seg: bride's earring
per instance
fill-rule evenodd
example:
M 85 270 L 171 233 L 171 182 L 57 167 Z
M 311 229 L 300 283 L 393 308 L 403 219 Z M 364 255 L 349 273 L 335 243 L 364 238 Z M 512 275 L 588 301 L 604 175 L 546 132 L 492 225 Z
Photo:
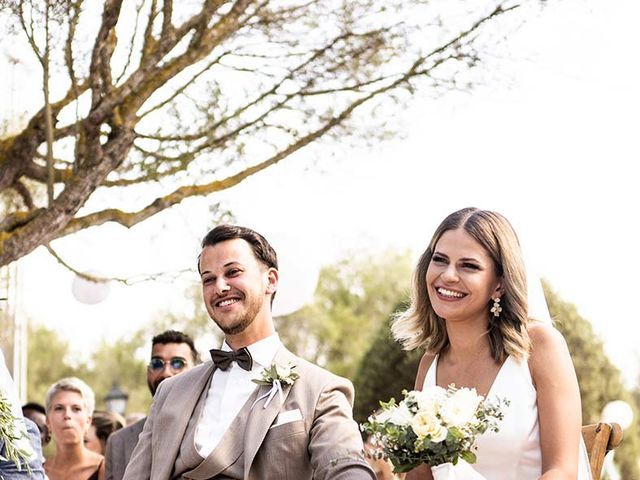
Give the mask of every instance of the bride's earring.
M 502 312 L 502 309 L 500 305 L 500 297 L 497 297 L 493 299 L 493 305 L 490 311 L 494 314 L 492 315 L 497 318 L 500 316 L 500 312 Z

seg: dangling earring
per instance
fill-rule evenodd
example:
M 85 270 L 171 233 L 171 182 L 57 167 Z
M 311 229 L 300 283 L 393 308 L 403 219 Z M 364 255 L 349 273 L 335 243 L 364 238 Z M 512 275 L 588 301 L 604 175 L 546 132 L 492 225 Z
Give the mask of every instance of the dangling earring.
M 502 309 L 500 305 L 500 297 L 497 297 L 493 299 L 493 305 L 490 311 L 494 314 L 492 315 L 497 318 L 500 316 L 500 312 L 502 312 Z

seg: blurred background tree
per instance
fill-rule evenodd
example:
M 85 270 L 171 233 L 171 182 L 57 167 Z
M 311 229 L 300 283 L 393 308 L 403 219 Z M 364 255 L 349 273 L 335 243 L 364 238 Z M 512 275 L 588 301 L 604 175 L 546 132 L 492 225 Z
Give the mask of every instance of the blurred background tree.
M 29 325 L 28 361 L 27 394 L 27 399 L 44 405 L 46 392 L 53 383 L 62 378 L 70 376 L 86 377 L 87 372 L 83 366 L 76 365 L 72 360 L 68 344 L 58 333 L 44 326 L 37 326 Z
M 617 400 L 623 400 L 631 406 L 634 412 L 635 421 L 624 433 L 623 443 L 615 450 L 615 459 L 623 479 L 631 479 L 640 478 L 640 430 L 638 426 L 639 405 L 632 391 L 626 388 L 622 381 L 619 369 L 614 366 L 607 356 L 602 341 L 594 334 L 591 323 L 578 314 L 576 306 L 561 299 L 559 295 L 553 291 L 548 282 L 542 282 L 549 309 L 556 327 L 562 333 L 566 340 L 571 353 L 580 386 L 584 424 L 600 421 L 603 409 L 607 403 Z
M 412 265 L 410 253 L 386 251 L 381 254 L 354 253 L 335 263 L 321 269 L 317 287 L 312 302 L 298 311 L 276 319 L 277 327 L 283 341 L 294 353 L 321 365 L 340 375 L 353 378 L 358 366 L 380 327 L 385 324 L 390 312 L 399 299 L 408 296 Z

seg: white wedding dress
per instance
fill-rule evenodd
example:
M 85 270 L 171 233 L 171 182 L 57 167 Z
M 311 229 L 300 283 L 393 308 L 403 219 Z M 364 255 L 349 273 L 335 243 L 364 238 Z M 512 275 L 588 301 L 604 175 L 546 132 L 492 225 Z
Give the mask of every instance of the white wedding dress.
M 509 356 L 499 371 L 487 395 L 487 399 L 504 398 L 510 401 L 510 405 L 503 409 L 505 419 L 499 424 L 500 432 L 487 432 L 477 438 L 477 462 L 470 466 L 488 480 L 537 480 L 541 475 L 541 460 L 540 439 L 537 405 L 537 396 L 527 362 L 518 362 Z M 591 478 L 585 447 L 581 440 L 578 480 L 590 480 Z M 436 385 L 436 375 L 438 356 L 436 356 L 426 375 L 423 388 Z M 459 475 L 445 477 L 460 479 L 475 478 L 461 471 Z

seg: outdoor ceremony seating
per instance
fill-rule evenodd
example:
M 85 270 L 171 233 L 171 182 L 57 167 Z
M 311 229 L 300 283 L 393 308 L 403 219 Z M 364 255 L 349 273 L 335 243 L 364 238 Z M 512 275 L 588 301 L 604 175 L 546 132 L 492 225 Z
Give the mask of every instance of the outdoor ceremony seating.
M 616 423 L 608 423 L 601 422 L 587 425 L 582 427 L 582 433 L 588 454 L 591 471 L 594 480 L 600 480 L 603 465 L 606 454 L 620 445 L 623 437 L 623 432 L 621 427 Z

